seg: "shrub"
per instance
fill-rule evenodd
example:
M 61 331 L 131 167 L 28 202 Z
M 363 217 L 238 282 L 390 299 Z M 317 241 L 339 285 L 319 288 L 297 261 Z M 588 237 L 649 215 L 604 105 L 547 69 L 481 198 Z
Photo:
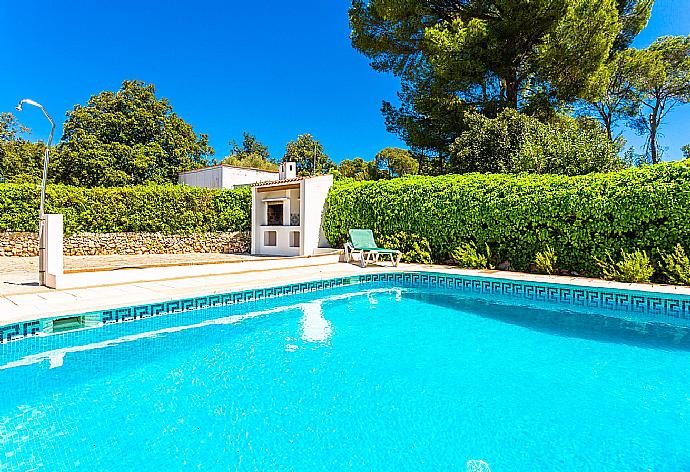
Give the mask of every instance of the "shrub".
M 490 262 L 491 258 L 491 253 L 487 244 L 486 249 L 486 254 L 479 253 L 474 242 L 469 243 L 462 243 L 454 250 L 450 254 L 451 259 L 459 266 L 463 268 L 474 269 L 480 269 L 491 268 Z
M 690 260 L 686 254 L 684 248 L 678 243 L 672 253 L 661 253 L 662 263 L 662 271 L 670 283 L 680 285 L 690 285 Z
M 427 239 L 418 235 L 404 232 L 398 232 L 393 234 L 388 235 L 378 238 L 381 246 L 388 248 L 401 250 L 402 254 L 401 260 L 405 262 L 425 264 L 432 264 L 431 251 Z
M 447 260 L 459 241 L 482 241 L 517 270 L 526 270 L 537 252 L 548 246 L 558 254 L 558 268 L 593 275 L 601 273 L 593 258 L 604 259 L 610 254 L 640 250 L 652 255 L 655 248 L 669 253 L 679 243 L 690 240 L 690 220 L 686 217 L 690 204 L 690 162 L 682 161 L 635 168 L 606 174 L 589 174 L 584 176 L 481 174 L 449 175 L 436 177 L 416 176 L 372 182 L 336 182 L 329 194 L 324 226 L 325 234 L 333 246 L 340 246 L 347 240 L 349 228 L 371 228 L 378 234 L 392 234 L 400 231 L 417 234 L 429 241 L 432 258 L 437 261 Z
M 544 123 L 536 118 L 508 109 L 493 119 L 478 113 L 468 114 L 466 118 L 468 129 L 458 136 L 451 148 L 448 168 L 449 172 L 496 172 L 515 173 L 526 172 L 542 174 L 549 173 L 573 175 L 620 170 L 627 165 L 618 155 L 620 144 L 612 142 L 597 124 L 564 117 L 553 123 Z
M 182 233 L 225 231 L 249 231 L 250 221 L 251 191 L 248 187 L 235 190 L 210 190 L 178 185 L 155 185 L 101 188 L 86 188 L 57 185 L 49 185 L 46 194 L 46 213 L 64 213 L 65 233 L 88 232 L 145 232 Z M 37 231 L 40 188 L 33 185 L 0 184 L 0 231 Z
M 602 277 L 606 280 L 613 280 L 621 282 L 635 283 L 640 282 L 649 282 L 654 273 L 650 259 L 645 251 L 635 251 L 631 253 L 621 251 L 622 260 L 615 262 L 609 254 L 606 260 L 597 260 L 597 263 L 600 267 L 602 271 Z
M 541 273 L 545 274 L 552 275 L 556 273 L 557 269 L 556 270 L 557 257 L 553 248 L 547 247 L 546 249 L 537 253 L 535 262 L 537 270 Z

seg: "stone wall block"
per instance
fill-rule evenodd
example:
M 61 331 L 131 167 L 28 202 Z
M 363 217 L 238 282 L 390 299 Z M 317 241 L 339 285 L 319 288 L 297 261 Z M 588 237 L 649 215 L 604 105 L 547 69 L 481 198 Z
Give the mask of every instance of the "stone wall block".
M 84 233 L 74 234 L 64 239 L 64 255 L 116 255 L 139 254 L 213 253 L 245 253 L 249 251 L 250 245 L 250 232 L 228 232 L 226 233 L 212 233 L 177 235 L 171 235 L 159 233 Z M 30 257 L 38 255 L 38 238 L 36 233 L 16 232 L 0 232 L 0 256 Z

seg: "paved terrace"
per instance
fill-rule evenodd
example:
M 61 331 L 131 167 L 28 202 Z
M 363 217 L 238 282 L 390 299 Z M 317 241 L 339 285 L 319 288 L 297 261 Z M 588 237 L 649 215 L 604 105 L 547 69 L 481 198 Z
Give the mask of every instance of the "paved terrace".
M 371 265 L 364 269 L 355 264 L 339 263 L 287 269 L 276 269 L 210 276 L 185 277 L 185 265 L 179 265 L 179 277 L 164 280 L 64 290 L 51 290 L 38 286 L 36 280 L 37 258 L 6 258 L 0 258 L 0 287 L 0 325 L 48 317 L 63 316 L 110 308 L 160 302 L 184 298 L 316 280 L 378 272 L 403 271 L 431 271 L 463 275 L 608 288 L 659 292 L 690 296 L 690 287 L 682 287 L 647 284 L 629 284 L 582 278 L 551 276 L 487 270 L 465 270 L 447 266 L 436 266 L 403 264 L 396 269 L 387 264 Z M 97 268 L 148 267 L 152 265 L 225 262 L 241 256 L 210 254 L 190 254 L 184 255 L 140 256 L 90 256 L 66 258 L 66 268 L 88 270 Z

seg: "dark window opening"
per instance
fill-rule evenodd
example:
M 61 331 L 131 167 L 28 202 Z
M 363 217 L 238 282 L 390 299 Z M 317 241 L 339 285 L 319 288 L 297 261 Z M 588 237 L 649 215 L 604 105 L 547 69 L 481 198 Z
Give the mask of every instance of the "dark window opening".
M 274 226 L 283 226 L 283 203 L 277 204 L 269 204 L 267 207 L 267 224 Z

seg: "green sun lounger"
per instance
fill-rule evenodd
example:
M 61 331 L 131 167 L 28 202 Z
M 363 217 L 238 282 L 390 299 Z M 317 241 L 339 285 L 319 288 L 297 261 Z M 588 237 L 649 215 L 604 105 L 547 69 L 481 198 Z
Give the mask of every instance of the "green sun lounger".
M 370 262 L 377 263 L 380 255 L 389 256 L 393 266 L 397 266 L 402 255 L 400 251 L 391 249 L 381 248 L 376 245 L 372 231 L 368 229 L 352 229 L 349 231 L 350 241 L 345 244 L 345 256 L 346 262 L 350 262 L 352 255 L 357 252 L 360 254 L 360 264 L 363 269 Z

